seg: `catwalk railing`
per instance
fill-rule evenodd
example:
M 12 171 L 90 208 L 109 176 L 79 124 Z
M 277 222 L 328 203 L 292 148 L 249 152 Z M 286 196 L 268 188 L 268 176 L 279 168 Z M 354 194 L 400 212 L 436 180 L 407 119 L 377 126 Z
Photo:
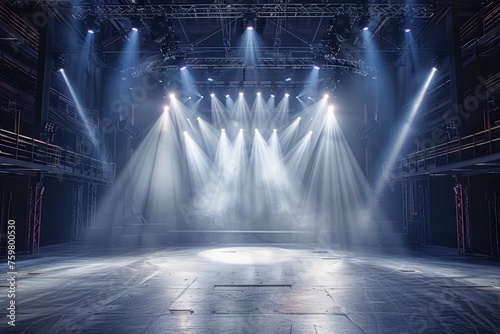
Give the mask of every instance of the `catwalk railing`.
M 402 178 L 420 174 L 436 172 L 444 173 L 447 172 L 447 165 L 464 162 L 474 159 L 491 157 L 495 154 L 500 154 L 500 125 L 487 130 L 480 131 L 457 139 L 451 140 L 445 143 L 411 153 L 400 159 L 390 162 L 383 163 L 383 173 L 385 178 Z
M 115 164 L 102 161 L 95 159 L 70 151 L 49 143 L 1 129 L 0 130 L 0 170 L 8 172 L 14 168 L 16 173 L 21 173 L 24 171 L 37 171 L 54 176 L 66 176 L 92 180 L 93 182 L 110 183 L 114 180 L 115 174 Z
M 493 2 L 488 3 L 490 4 L 485 5 L 481 11 L 480 11 L 464 24 L 460 29 L 460 41 L 462 45 L 470 41 L 472 41 L 488 33 L 497 27 L 500 22 L 500 4 Z

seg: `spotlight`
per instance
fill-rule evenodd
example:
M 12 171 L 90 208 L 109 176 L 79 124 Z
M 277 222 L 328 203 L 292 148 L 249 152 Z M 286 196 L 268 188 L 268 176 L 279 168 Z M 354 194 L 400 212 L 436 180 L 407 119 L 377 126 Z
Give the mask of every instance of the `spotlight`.
M 225 131 L 224 127 L 222 130 L 221 128 L 221 132 L 225 132 Z
M 261 96 L 261 92 L 257 92 L 257 96 Z
M 258 129 L 255 129 L 255 132 L 258 132 Z
M 211 82 L 215 81 L 214 80 L 213 78 L 208 78 L 207 80 Z
M 327 99 L 329 98 L 329 95 L 328 94 L 324 94 L 324 98 Z
M 216 94 L 212 93 L 211 92 L 210 97 L 215 97 L 215 95 Z
M 187 118 L 187 121 L 190 122 L 190 120 L 191 119 Z
M 44 128 L 43 132 L 46 133 L 55 133 L 57 129 L 56 124 L 52 122 L 46 121 L 44 124 Z
M 359 30 L 364 31 L 368 30 L 369 26 L 369 16 L 363 16 L 359 19 L 358 24 Z
M 226 94 L 225 97 L 228 98 L 231 96 L 228 94 Z
M 275 95 L 273 94 L 270 95 L 272 96 L 270 97 L 275 98 Z
M 239 132 L 242 133 L 243 131 L 244 130 L 240 128 Z
M 298 120 L 301 120 L 301 117 L 299 115 Z
M 319 70 L 320 68 L 320 66 L 318 65 L 314 65 L 313 67 L 314 69 Z
M 311 99 L 310 95 L 309 97 L 308 95 L 308 99 Z
M 200 119 L 201 121 L 201 117 L 197 117 L 198 122 Z
M 434 72 L 438 70 L 436 69 L 438 68 L 434 67 L 432 69 Z M 62 69 L 61 70 L 62 72 Z
M 190 96 L 187 98 L 190 100 L 193 98 Z
M 312 134 L 314 132 L 311 130 L 310 129 L 309 134 Z
M 254 30 L 256 21 L 256 14 L 252 12 L 248 12 L 244 14 L 245 24 L 246 30 Z
M 170 109 L 169 108 L 168 106 L 164 106 L 164 112 L 166 112 Z
M 60 72 L 64 72 L 64 69 L 63 68 L 59 68 L 58 71 Z
M 185 65 L 181 65 L 183 66 L 179 66 L 179 70 L 182 71 L 186 69 L 188 67 Z
M 332 105 L 328 106 L 328 110 L 329 112 L 333 112 L 334 111 L 334 107 L 335 106 Z
M 291 79 L 293 78 L 289 77 L 284 80 L 287 82 L 293 80 Z
M 299 96 L 296 96 L 296 99 L 299 99 Z
M 203 95 L 199 98 L 203 99 L 205 97 Z
M 277 129 L 273 129 L 273 132 L 277 132 Z
M 404 31 L 407 33 L 409 33 L 411 30 L 412 29 L 406 28 Z
M 184 135 L 187 135 L 187 131 L 183 131 Z
M 285 97 L 289 97 L 289 94 L 287 93 L 285 93 Z
M 313 120 L 312 116 L 310 120 Z
M 136 27 L 132 27 L 132 29 L 133 31 L 137 32 L 140 30 Z
M 94 34 L 94 30 L 92 29 L 88 29 L 88 33 L 93 34 Z
M 175 94 L 171 93 L 173 94 L 170 94 L 170 98 L 172 99 L 175 98 Z
M 240 92 L 239 95 L 241 98 L 243 96 L 243 92 Z
M 132 17 L 130 20 L 130 21 L 132 28 L 133 31 L 138 32 L 141 25 L 142 25 L 142 21 L 141 21 L 140 17 Z

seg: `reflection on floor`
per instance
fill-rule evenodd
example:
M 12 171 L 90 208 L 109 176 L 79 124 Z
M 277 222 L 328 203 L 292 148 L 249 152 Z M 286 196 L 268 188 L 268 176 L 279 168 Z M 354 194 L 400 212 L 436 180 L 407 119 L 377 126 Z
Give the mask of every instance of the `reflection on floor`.
M 377 248 L 352 249 L 322 248 L 316 245 L 276 244 L 234 245 L 221 244 L 144 248 L 97 249 L 79 245 L 61 245 L 42 248 L 39 256 L 26 258 L 17 263 L 16 328 L 7 325 L 6 309 L 8 301 L 5 281 L 0 286 L 0 333 L 267 333 L 500 333 L 500 262 L 484 257 L 464 257 L 456 255 L 456 251 L 442 248 L 405 249 L 401 248 L 384 250 Z

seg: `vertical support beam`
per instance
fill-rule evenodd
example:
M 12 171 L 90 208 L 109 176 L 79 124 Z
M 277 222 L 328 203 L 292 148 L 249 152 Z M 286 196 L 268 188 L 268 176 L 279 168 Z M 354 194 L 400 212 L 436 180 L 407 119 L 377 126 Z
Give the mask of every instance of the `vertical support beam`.
M 409 181 L 405 178 L 402 183 L 403 201 L 403 233 L 408 233 L 408 228 L 409 220 L 411 219 L 410 212 L 410 206 L 411 208 L 410 199 L 410 190 Z
M 40 132 L 40 136 L 44 121 L 48 120 L 49 108 L 49 101 L 51 70 L 51 55 L 49 51 L 49 43 L 53 41 L 54 18 L 51 10 L 47 11 L 45 11 L 47 23 L 41 30 L 40 39 L 40 47 L 38 59 L 37 79 L 36 88 L 35 115 L 34 128 Z M 42 6 L 39 10 L 44 10 Z
M 449 39 L 448 41 L 450 53 L 449 55 L 450 63 L 449 61 L 450 75 L 451 101 L 452 106 L 463 106 L 462 67 L 461 47 L 460 40 L 460 29 L 456 29 L 459 25 L 459 13 L 460 9 L 457 7 L 452 7 L 448 12 L 446 18 L 446 24 L 448 32 L 447 35 Z
M 494 191 L 490 194 L 488 194 L 488 211 L 489 219 L 490 241 L 490 256 L 500 256 L 499 247 L 499 238 L 498 231 L 499 219 L 498 210 L 499 206 L 497 193 L 498 192 Z
M 464 227 L 465 249 L 465 254 L 470 256 L 473 252 L 472 253 L 471 238 L 470 232 L 471 226 L 470 216 L 469 195 L 469 190 L 467 186 L 463 187 L 463 191 L 464 211 Z
M 457 238 L 457 247 L 460 255 L 465 255 L 465 231 L 464 214 L 463 195 L 463 191 L 461 183 L 457 183 L 454 187 L 455 196 L 456 212 L 456 216 Z
M 34 192 L 35 190 L 34 185 L 29 182 L 28 214 L 27 227 L 27 235 L 26 250 L 25 248 L 26 253 L 33 253 L 33 241 L 32 243 L 33 237 L 33 228 L 34 206 Z
M 83 230 L 82 232 L 83 226 L 83 185 L 75 183 L 73 185 L 73 204 L 72 221 L 71 238 L 71 242 L 80 242 L 82 238 Z
M 87 228 L 94 228 L 96 225 L 96 197 L 97 185 L 94 183 L 89 183 L 88 185 L 88 189 L 87 196 L 88 194 L 87 203 Z

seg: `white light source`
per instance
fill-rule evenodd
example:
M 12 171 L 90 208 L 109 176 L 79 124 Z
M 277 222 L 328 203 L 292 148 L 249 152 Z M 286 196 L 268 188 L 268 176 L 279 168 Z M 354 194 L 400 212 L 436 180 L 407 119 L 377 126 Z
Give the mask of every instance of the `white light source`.
M 284 80 L 287 82 L 293 80 L 291 79 L 293 78 L 289 77 Z
M 258 132 L 258 129 L 255 129 L 255 132 Z
M 311 99 L 310 95 L 309 97 L 308 95 L 308 99 Z
M 211 82 L 215 81 L 214 80 L 213 78 L 208 78 L 207 80 Z
M 210 97 L 215 97 L 215 95 L 216 94 L 212 93 L 211 92 Z
M 164 112 L 166 112 L 170 109 L 169 108 L 168 106 L 164 106 Z
M 405 30 L 406 34 L 407 33 L 411 31 L 411 29 L 407 28 Z
M 170 98 L 173 98 L 171 99 L 175 98 L 175 94 L 171 93 L 173 94 L 170 94 Z
M 204 97 L 202 94 L 201 98 L 203 99 Z
M 221 128 L 221 132 L 225 132 L 225 131 L 224 127 L 222 130 Z
M 183 131 L 184 135 L 187 135 L 187 131 Z
M 328 94 L 324 94 L 324 98 L 327 98 L 325 99 L 329 98 L 329 95 Z
M 367 31 L 369 28 L 366 26 L 362 28 L 363 31 Z
M 201 121 L 201 117 L 197 117 L 198 122 L 200 119 Z
M 334 107 L 335 106 L 332 105 L 328 106 L 328 110 L 329 112 L 333 112 L 334 111 Z
M 64 72 L 64 70 L 65 69 L 61 68 L 57 71 L 62 72 Z
M 432 68 L 433 71 L 437 71 L 437 68 L 435 67 Z
M 190 122 L 190 120 L 191 119 L 187 118 L 187 121 Z
M 287 93 L 286 92 L 285 97 L 289 97 L 289 94 Z
M 243 129 L 240 129 L 239 132 L 242 133 L 243 131 Z
M 140 31 L 139 30 L 137 27 L 133 27 L 132 30 L 136 32 Z
M 277 132 L 277 129 L 273 129 L 273 132 Z
M 93 34 L 94 34 L 94 30 L 92 29 L 88 29 L 88 33 Z
M 270 95 L 272 96 L 270 97 L 275 98 L 275 95 L 273 94 Z
M 225 97 L 228 98 L 231 96 L 228 94 L 226 94 Z
M 320 68 L 318 65 L 314 65 L 313 68 L 317 70 L 321 69 Z
M 299 115 L 298 120 L 301 120 L 301 117 Z
M 189 95 L 188 99 L 192 99 L 191 95 L 190 97 Z
M 312 134 L 314 132 L 311 130 L 310 129 L 309 134 Z
M 299 99 L 299 96 L 296 96 L 296 99 Z
M 239 95 L 240 97 L 243 96 L 243 92 L 240 92 Z
M 182 71 L 186 69 L 187 67 L 188 66 L 184 65 L 178 68 L 180 69 L 178 70 Z
M 257 96 L 261 96 L 261 92 L 257 92 Z

